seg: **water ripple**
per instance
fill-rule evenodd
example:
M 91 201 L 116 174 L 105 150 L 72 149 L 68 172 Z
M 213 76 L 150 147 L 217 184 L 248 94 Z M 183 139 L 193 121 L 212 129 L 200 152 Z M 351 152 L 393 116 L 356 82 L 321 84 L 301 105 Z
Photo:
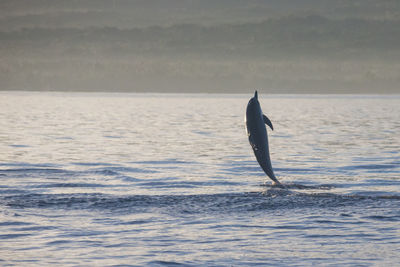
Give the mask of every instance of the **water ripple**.
M 330 193 L 302 193 L 279 189 L 269 189 L 264 192 L 258 193 L 212 194 L 188 195 L 138 195 L 116 196 L 97 193 L 89 194 L 39 194 L 17 195 L 3 197 L 2 202 L 10 207 L 19 208 L 33 208 L 80 209 L 122 210 L 120 211 L 130 210 L 134 212 L 142 211 L 146 209 L 156 208 L 168 213 L 172 212 L 177 213 L 205 213 L 216 212 L 220 213 L 266 211 L 273 211 L 278 209 L 282 211 L 295 209 L 318 208 L 322 209 L 377 204 L 387 201 L 392 201 L 391 205 L 399 204 L 400 196 L 376 196 L 354 195 L 341 195 Z

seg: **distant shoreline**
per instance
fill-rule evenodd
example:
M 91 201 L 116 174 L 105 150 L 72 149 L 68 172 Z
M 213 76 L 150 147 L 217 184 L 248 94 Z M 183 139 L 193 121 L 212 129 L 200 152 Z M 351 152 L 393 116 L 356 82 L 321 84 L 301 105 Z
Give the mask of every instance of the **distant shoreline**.
M 232 93 L 212 92 L 150 92 L 106 91 L 73 91 L 51 90 L 41 90 L 43 91 L 35 90 L 0 90 L 0 94 L 37 94 L 41 93 L 58 94 L 83 94 L 92 95 L 96 94 L 101 95 L 126 95 L 124 94 L 143 96 L 196 96 L 200 97 L 205 96 L 238 96 L 238 97 L 251 95 L 253 93 L 250 89 L 249 92 L 238 93 L 236 92 Z M 358 97 L 362 96 L 364 98 L 386 98 L 395 97 L 395 99 L 400 98 L 400 93 L 270 93 L 260 90 L 259 89 L 260 95 L 271 96 L 275 98 L 293 98 L 297 97 L 322 98 L 327 96 L 340 98 L 341 97 Z

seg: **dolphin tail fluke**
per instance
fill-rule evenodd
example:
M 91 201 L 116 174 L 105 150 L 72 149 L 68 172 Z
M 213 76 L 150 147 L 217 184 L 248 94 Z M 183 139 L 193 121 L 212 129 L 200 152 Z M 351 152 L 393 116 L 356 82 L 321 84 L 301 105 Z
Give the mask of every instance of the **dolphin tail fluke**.
M 265 174 L 273 181 L 273 185 L 276 186 L 284 188 L 284 187 L 278 180 L 275 176 L 274 172 L 273 171 L 272 166 L 263 163 L 265 162 L 259 162 L 259 163 Z M 256 155 L 256 156 L 258 160 L 257 153 Z
M 272 175 L 269 175 L 267 174 L 272 181 L 273 181 L 272 184 L 274 186 L 282 188 L 285 188 L 279 181 L 272 172 Z
M 284 188 L 286 187 L 277 180 L 274 180 L 272 184 L 272 185 L 280 188 Z

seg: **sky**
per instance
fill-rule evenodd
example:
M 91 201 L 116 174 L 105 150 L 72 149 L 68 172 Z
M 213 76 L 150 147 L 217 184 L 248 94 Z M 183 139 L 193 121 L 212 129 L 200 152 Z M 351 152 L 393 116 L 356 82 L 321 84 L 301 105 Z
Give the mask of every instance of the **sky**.
M 246 93 L 256 88 L 265 93 L 400 93 L 400 2 L 396 0 L 234 0 L 83 0 L 76 1 L 44 0 L 2 0 L 0 4 L 0 90 L 157 92 Z

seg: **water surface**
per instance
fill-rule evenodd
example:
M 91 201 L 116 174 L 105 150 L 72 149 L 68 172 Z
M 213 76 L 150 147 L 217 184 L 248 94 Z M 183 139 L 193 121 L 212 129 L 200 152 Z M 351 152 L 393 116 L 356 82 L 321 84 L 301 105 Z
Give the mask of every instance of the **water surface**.
M 128 265 L 183 266 L 216 265 L 228 266 L 269 265 L 352 265 L 361 266 L 395 264 L 400 261 L 400 96 L 378 96 L 260 95 L 261 106 L 272 122 L 275 130 L 269 134 L 272 163 L 278 178 L 288 189 L 273 188 L 255 160 L 245 134 L 243 119 L 249 95 L 191 95 L 68 93 L 21 93 L 1 92 L 0 101 L 0 264 L 21 266 L 36 265 Z

